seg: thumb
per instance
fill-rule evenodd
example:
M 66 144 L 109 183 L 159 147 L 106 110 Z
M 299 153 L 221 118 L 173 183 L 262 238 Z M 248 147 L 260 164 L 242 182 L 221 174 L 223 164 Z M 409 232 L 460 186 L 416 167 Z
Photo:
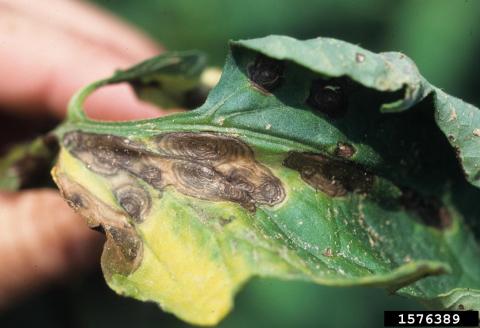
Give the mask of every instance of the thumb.
M 139 61 L 159 53 L 160 49 L 133 28 L 119 21 L 105 12 L 86 3 L 75 1 L 51 0 L 55 2 L 48 7 L 42 2 L 21 0 L 11 1 L 0 0 L 0 71 L 5 78 L 0 79 L 0 107 L 31 115 L 37 113 L 40 108 L 59 118 L 63 118 L 69 99 L 78 89 L 96 80 L 110 76 L 117 69 L 126 68 Z M 128 86 L 117 85 L 103 88 L 94 94 L 86 104 L 87 113 L 93 118 L 112 120 L 124 120 L 153 117 L 161 115 L 160 111 L 151 105 L 138 101 Z M 50 10 L 51 6 L 55 6 L 55 11 Z
M 87 228 L 82 219 L 75 214 L 61 198 L 55 190 L 45 190 L 27 191 L 19 193 L 12 193 L 0 192 L 0 249 L 2 253 L 0 260 L 0 310 L 20 297 L 37 289 L 41 286 L 82 271 L 97 262 L 100 253 L 101 235 Z

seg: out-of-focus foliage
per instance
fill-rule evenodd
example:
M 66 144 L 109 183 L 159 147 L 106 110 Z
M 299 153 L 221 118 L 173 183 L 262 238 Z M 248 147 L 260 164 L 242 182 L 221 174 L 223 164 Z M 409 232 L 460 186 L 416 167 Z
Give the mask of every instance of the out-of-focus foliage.
M 226 328 L 265 327 L 359 327 L 359 323 L 366 327 L 383 327 L 383 311 L 400 309 L 409 310 L 418 310 L 418 306 L 398 297 L 392 298 L 380 290 L 353 287 L 345 288 L 328 287 L 299 282 L 290 282 L 264 279 L 251 281 L 237 297 L 235 310 L 217 327 Z M 107 287 L 100 272 L 96 276 L 65 288 L 52 290 L 41 298 L 33 299 L 23 304 L 0 319 L 2 327 L 31 327 L 34 321 L 37 327 L 59 328 L 70 327 L 93 328 L 101 327 L 182 328 L 191 326 L 159 310 L 157 305 L 139 302 L 129 298 L 120 297 Z M 342 302 L 336 301 L 342 298 Z
M 226 40 L 259 37 L 271 34 L 283 34 L 301 39 L 312 38 L 319 36 L 336 38 L 360 45 L 375 52 L 386 51 L 401 51 L 413 59 L 426 79 L 460 98 L 475 104 L 480 103 L 480 95 L 474 88 L 480 81 L 480 75 L 473 73 L 471 64 L 476 62 L 480 54 L 480 31 L 478 23 L 480 18 L 480 2 L 471 0 L 460 1 L 440 0 L 401 0 L 397 1 L 367 0 L 362 1 L 352 0 L 337 1 L 333 0 L 226 0 L 222 1 L 210 0 L 197 1 L 187 0 L 144 0 L 140 2 L 133 0 L 114 1 L 110 0 L 94 0 L 99 4 L 109 9 L 140 27 L 171 50 L 185 50 L 197 48 L 210 54 L 210 62 L 221 66 L 227 51 Z

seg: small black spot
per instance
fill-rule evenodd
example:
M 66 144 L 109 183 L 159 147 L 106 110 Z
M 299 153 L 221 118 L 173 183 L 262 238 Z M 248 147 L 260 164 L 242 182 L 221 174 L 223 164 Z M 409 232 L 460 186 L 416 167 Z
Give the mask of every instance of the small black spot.
M 459 304 L 458 307 L 459 310 L 465 310 L 465 308 L 463 304 Z
M 333 256 L 333 252 L 331 248 L 327 247 L 329 248 L 326 248 L 322 254 L 327 257 L 331 257 Z
M 350 158 L 356 153 L 356 149 L 351 145 L 347 143 L 338 143 L 336 148 L 335 151 L 335 155 L 339 157 L 346 158 L 346 159 Z
M 280 85 L 284 69 L 284 64 L 282 61 L 273 59 L 262 55 L 258 55 L 253 63 L 250 64 L 247 69 L 249 78 L 256 86 L 263 90 L 270 92 Z
M 219 220 L 220 224 L 222 227 L 227 225 L 229 224 L 237 218 L 235 216 L 231 216 L 225 217 L 221 216 L 220 218 L 219 216 Z
M 332 118 L 336 118 L 345 115 L 348 105 L 347 95 L 345 93 L 343 83 L 337 80 L 329 80 L 317 79 L 312 82 L 309 95 L 307 99 L 307 104 L 313 108 L 323 113 Z
M 85 207 L 86 204 L 84 202 L 82 196 L 76 193 L 74 193 L 69 197 L 67 201 L 70 206 L 71 207 L 76 210 L 81 208 Z

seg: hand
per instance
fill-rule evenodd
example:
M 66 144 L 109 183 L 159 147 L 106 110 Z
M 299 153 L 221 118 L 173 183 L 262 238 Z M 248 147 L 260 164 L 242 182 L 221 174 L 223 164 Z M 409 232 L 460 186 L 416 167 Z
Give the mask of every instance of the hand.
M 115 69 L 127 67 L 136 62 L 159 53 L 158 47 L 131 27 L 90 4 L 69 0 L 49 0 L 47 6 L 45 1 L 17 0 L 0 0 L 0 110 L 6 110 L 23 115 L 35 115 L 63 117 L 70 97 L 81 87 L 93 81 L 110 75 Z M 101 243 L 100 236 L 87 228 L 85 223 L 69 208 L 56 191 L 44 189 L 14 193 L 0 192 L 0 309 L 4 308 L 14 300 L 40 287 L 68 276 L 98 262 L 99 247 Z M 159 110 L 138 101 L 127 86 L 113 86 L 101 89 L 88 100 L 85 107 L 88 115 L 96 119 L 123 120 L 153 117 L 162 114 Z

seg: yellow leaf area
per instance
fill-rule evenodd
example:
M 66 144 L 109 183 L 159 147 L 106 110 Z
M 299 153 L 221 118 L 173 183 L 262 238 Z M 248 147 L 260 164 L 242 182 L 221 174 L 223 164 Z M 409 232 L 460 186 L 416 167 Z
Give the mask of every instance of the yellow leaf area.
M 286 248 L 278 246 L 278 242 L 263 235 L 260 228 L 255 228 L 254 215 L 239 205 L 228 202 L 210 202 L 180 194 L 170 186 L 159 192 L 138 179 L 138 183 L 148 191 L 152 200 L 151 210 L 141 223 L 130 222 L 143 242 L 143 250 L 141 262 L 137 269 L 128 275 L 114 274 L 107 278 L 108 285 L 118 293 L 139 299 L 157 302 L 166 311 L 171 312 L 182 319 L 194 324 L 205 325 L 215 325 L 232 309 L 234 293 L 253 275 L 276 276 L 298 278 L 304 275 L 298 270 L 299 258 Z M 121 210 L 111 190 L 108 179 L 91 171 L 80 161 L 62 149 L 56 169 L 53 172 L 54 176 L 64 174 L 87 190 L 100 201 L 117 210 Z

